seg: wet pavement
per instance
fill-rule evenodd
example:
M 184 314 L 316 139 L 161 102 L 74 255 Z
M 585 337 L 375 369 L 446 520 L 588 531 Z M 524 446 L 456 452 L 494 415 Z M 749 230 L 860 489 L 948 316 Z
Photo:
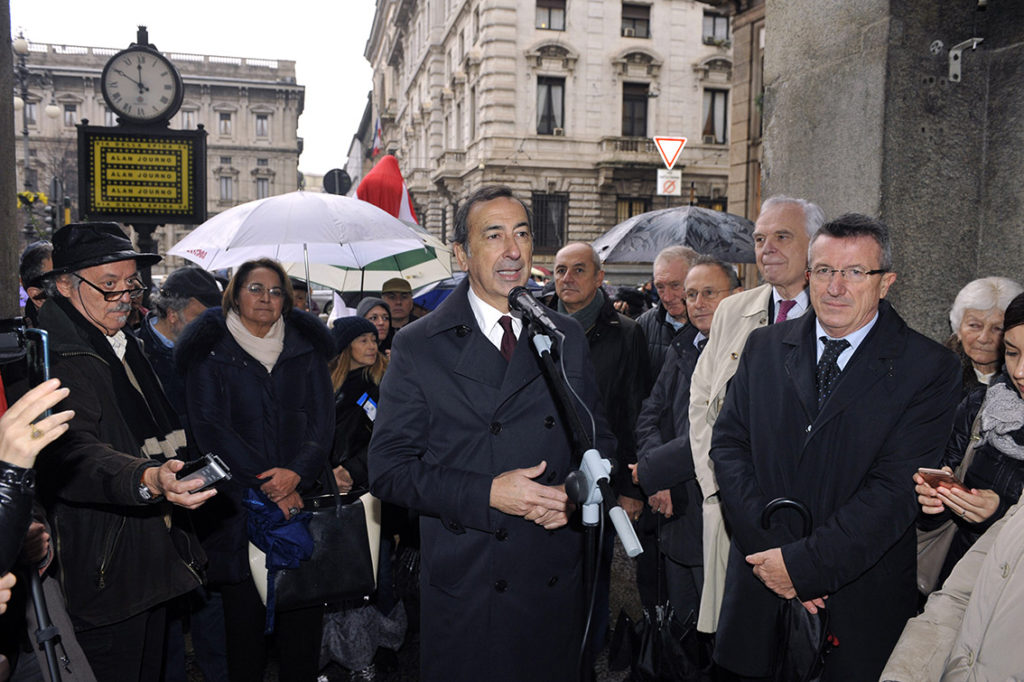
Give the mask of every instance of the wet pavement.
M 613 625 L 621 609 L 625 609 L 632 619 L 640 616 L 641 608 L 635 584 L 634 561 L 626 556 L 618 540 L 616 538 L 612 567 L 610 597 L 611 624 Z M 393 656 L 379 656 L 380 662 L 374 677 L 356 679 L 371 679 L 383 682 L 414 682 L 418 680 L 419 650 L 418 633 L 410 631 L 401 649 Z M 595 682 L 623 682 L 628 679 L 628 671 L 614 672 L 608 670 L 607 647 L 599 655 L 595 667 Z M 322 674 L 322 682 L 340 682 L 350 679 L 348 675 L 335 666 L 329 666 Z M 189 682 L 201 682 L 205 679 L 190 656 L 188 663 Z M 278 661 L 272 661 L 264 682 L 278 682 Z

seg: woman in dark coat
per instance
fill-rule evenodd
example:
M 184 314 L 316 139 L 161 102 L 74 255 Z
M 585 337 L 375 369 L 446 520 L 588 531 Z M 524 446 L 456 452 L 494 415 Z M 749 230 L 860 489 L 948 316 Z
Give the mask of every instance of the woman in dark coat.
M 379 385 L 387 365 L 386 356 L 378 350 L 377 330 L 372 322 L 360 316 L 336 319 L 332 332 L 339 354 L 330 364 L 331 379 L 335 392 L 335 431 L 330 460 L 340 492 L 346 493 L 354 488 L 363 489 L 368 488 L 367 452 L 379 397 Z
M 378 349 L 378 334 L 374 323 L 360 315 L 336 319 L 331 332 L 339 354 L 329 365 L 332 383 L 335 390 L 335 434 L 330 459 L 334 477 L 341 493 L 368 489 L 367 453 L 379 398 L 379 385 L 387 365 L 387 357 Z M 353 671 L 350 679 L 371 679 L 375 673 L 374 656 L 379 647 L 397 650 L 402 644 L 407 623 L 403 609 L 392 609 L 389 555 L 392 545 L 390 532 L 384 531 L 381 541 L 378 592 L 373 603 L 362 602 L 346 603 L 329 612 L 325 626 L 324 649 L 333 661 Z M 386 596 L 387 605 L 381 603 L 380 596 Z
M 937 582 L 940 586 L 956 564 L 984 532 L 1018 501 L 1024 488 L 1024 363 L 1024 293 L 1012 300 L 1006 308 L 1003 323 L 1003 335 L 1005 368 L 993 378 L 986 391 L 971 392 L 958 407 L 954 428 L 943 459 L 943 468 L 951 472 L 962 462 L 976 419 L 980 419 L 973 459 L 964 476 L 967 491 L 941 486 L 934 489 L 915 473 L 916 492 L 924 514 L 917 525 L 924 530 L 934 528 L 951 517 L 958 527 Z
M 244 681 L 262 679 L 266 660 L 263 633 L 265 611 L 248 568 L 248 537 L 242 500 L 247 490 L 277 506 L 286 520 L 296 516 L 302 508 L 301 492 L 316 486 L 319 475 L 325 471 L 333 430 L 331 386 L 326 363 L 333 354 L 333 344 L 325 327 L 313 315 L 293 309 L 292 285 L 277 261 L 262 259 L 240 265 L 225 291 L 222 308 L 210 308 L 187 328 L 176 347 L 177 366 L 185 374 L 188 415 L 193 438 L 202 452 L 217 453 L 231 469 L 232 477 L 221 489 L 219 504 L 204 513 L 201 531 L 210 562 L 209 581 L 222 590 L 224 606 L 230 679 Z M 314 680 L 317 672 L 323 607 L 277 613 L 275 634 L 282 661 L 281 680 Z

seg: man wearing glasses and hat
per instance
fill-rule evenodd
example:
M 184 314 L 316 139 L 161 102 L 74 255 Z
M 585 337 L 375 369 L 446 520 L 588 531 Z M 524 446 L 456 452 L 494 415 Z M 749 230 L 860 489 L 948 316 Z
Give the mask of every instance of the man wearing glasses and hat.
M 184 464 L 174 458 L 185 448 L 184 434 L 137 339 L 123 331 L 133 303 L 145 292 L 137 270 L 160 261 L 159 255 L 138 253 L 115 223 L 85 223 L 65 225 L 53 237 L 53 278 L 57 294 L 40 312 L 39 323 L 49 334 L 52 372 L 71 392 L 60 408 L 76 410 L 68 432 L 43 452 L 37 462 L 38 482 L 53 530 L 56 561 L 65 600 L 79 642 L 98 680 L 158 679 L 161 672 L 167 601 L 198 587 L 203 557 L 175 549 L 199 547 L 195 538 L 172 523 L 172 504 L 192 509 L 206 501 L 215 491 L 192 493 L 202 482 L 180 482 L 174 475 Z

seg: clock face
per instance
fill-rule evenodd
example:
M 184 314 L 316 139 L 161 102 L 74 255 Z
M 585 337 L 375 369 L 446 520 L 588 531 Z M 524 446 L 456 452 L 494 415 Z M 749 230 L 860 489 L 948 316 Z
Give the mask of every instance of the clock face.
M 153 51 L 141 49 L 129 49 L 116 54 L 105 66 L 101 81 L 103 95 L 109 107 L 123 118 L 136 122 L 149 122 L 170 119 L 180 106 L 183 93 L 181 78 L 174 66 L 163 56 Z

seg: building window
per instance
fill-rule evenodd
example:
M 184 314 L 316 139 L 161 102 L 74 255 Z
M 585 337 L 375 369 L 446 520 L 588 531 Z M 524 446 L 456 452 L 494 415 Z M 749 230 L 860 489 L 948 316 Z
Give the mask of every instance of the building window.
M 104 108 L 104 125 L 108 127 L 112 127 L 117 125 L 117 115 L 112 109 Z
M 568 206 L 569 194 L 564 193 L 533 193 L 531 201 L 534 218 L 534 244 L 536 248 L 544 250 L 552 250 L 560 248 L 564 242 L 568 216 Z
M 564 130 L 563 120 L 564 104 L 564 78 L 538 77 L 537 116 L 537 134 L 546 135 L 561 134 Z
M 268 167 L 269 165 L 269 160 L 266 158 L 258 158 L 257 161 L 257 166 L 260 167 Z
M 232 157 L 228 156 L 221 156 L 219 159 L 220 165 L 225 166 L 230 166 L 232 162 Z
M 218 133 L 222 135 L 232 135 L 232 114 L 229 112 L 221 112 L 219 115 Z
M 651 199 L 646 197 L 618 197 L 616 204 L 616 223 L 620 223 L 634 216 L 648 212 L 651 208 Z
M 647 137 L 647 127 L 648 85 L 643 83 L 623 83 L 622 135 L 629 137 Z
M 64 126 L 69 127 L 75 126 L 77 122 L 77 104 L 65 104 L 63 108 L 63 114 Z
M 38 102 L 25 102 L 24 114 L 28 125 L 35 125 L 37 121 L 38 107 Z
M 189 130 L 196 128 L 196 112 L 192 110 L 186 110 L 181 112 L 181 125 L 182 129 Z
M 728 92 L 724 90 L 705 89 L 703 96 L 703 118 L 702 141 L 706 144 L 725 144 L 727 140 L 726 128 L 727 110 L 727 100 Z
M 702 35 L 704 44 L 721 44 L 729 40 L 729 22 L 728 17 L 709 12 L 705 12 L 703 16 L 703 28 Z
M 269 114 L 256 114 L 255 121 L 255 135 L 258 137 L 267 137 L 269 134 Z
M 269 178 L 256 178 L 256 199 L 263 199 L 270 196 L 270 182 Z
M 234 201 L 233 180 L 230 176 L 221 176 L 219 180 L 220 200 L 225 202 Z
M 650 37 L 650 6 L 645 5 L 625 4 L 622 5 L 622 19 L 621 28 L 622 36 L 629 37 L 646 38 Z
M 535 24 L 536 28 L 540 29 L 565 31 L 565 10 L 566 0 L 536 0 L 536 19 Z

